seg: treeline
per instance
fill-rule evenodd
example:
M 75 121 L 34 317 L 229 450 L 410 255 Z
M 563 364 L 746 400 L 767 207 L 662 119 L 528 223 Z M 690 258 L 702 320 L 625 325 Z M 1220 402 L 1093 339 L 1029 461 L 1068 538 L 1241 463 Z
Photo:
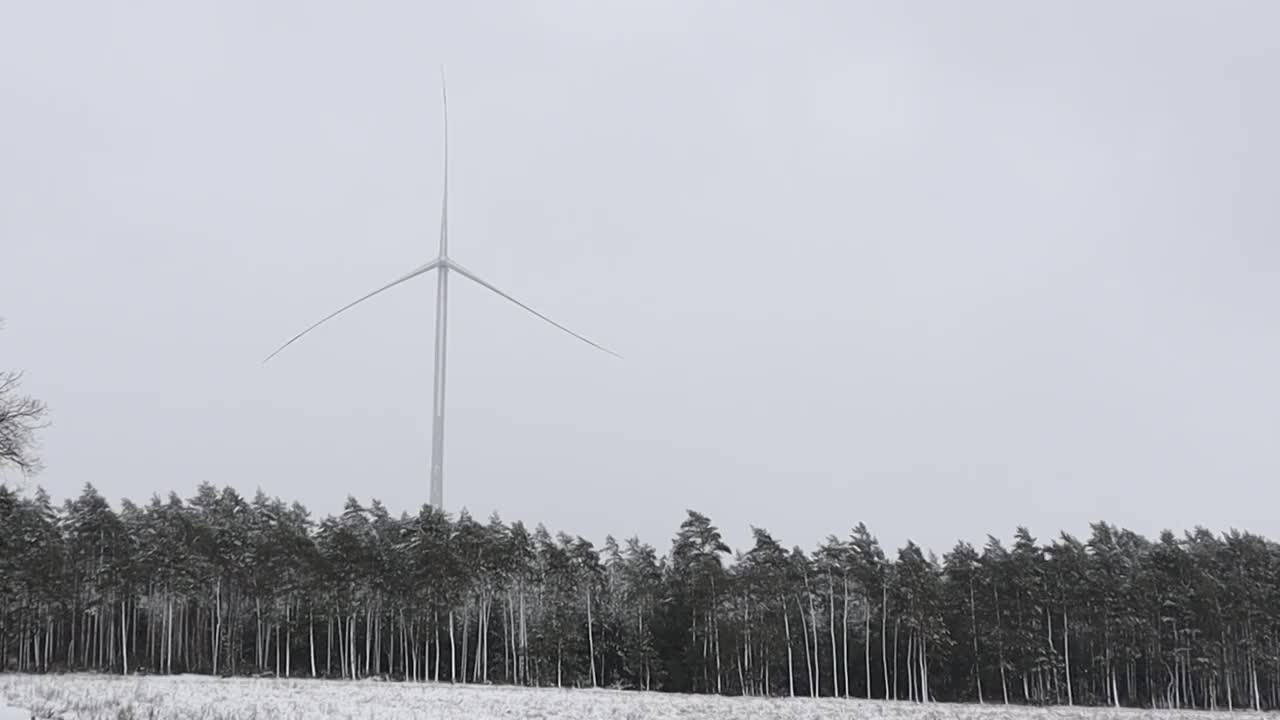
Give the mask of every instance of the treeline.
M 1084 541 L 1065 534 L 1046 545 L 1019 528 L 1009 546 L 992 537 L 981 550 L 961 542 L 940 560 L 909 543 L 890 558 L 863 524 L 809 552 L 787 548 L 758 528 L 751 548 L 733 554 L 707 516 L 690 511 L 665 554 L 635 539 L 598 548 L 580 537 L 430 510 L 395 517 L 376 501 L 366 507 L 349 498 L 341 515 L 314 521 L 303 507 L 260 495 L 252 499 L 205 484 L 187 501 L 175 495 L 140 506 L 124 501 L 117 512 L 91 486 L 59 508 L 40 490 L 30 497 L 0 485 L 0 668 L 29 672 L 82 671 L 245 674 L 552 686 L 596 686 L 725 694 L 842 696 L 912 700 L 1266 710 L 1280 708 L 1280 546 L 1253 534 L 1165 533 L 1156 542 L 1101 522 Z

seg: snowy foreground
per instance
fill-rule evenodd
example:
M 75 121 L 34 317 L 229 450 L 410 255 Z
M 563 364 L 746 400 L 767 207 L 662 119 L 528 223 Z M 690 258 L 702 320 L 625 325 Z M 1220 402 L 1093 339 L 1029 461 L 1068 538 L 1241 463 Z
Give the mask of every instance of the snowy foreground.
M 953 718 L 978 720 L 1075 718 L 1108 719 L 1247 717 L 1243 712 L 1233 715 L 1186 712 L 1066 708 L 1030 709 L 964 705 L 891 703 L 828 699 L 759 699 L 593 690 L 568 690 L 304 680 L 220 679 L 201 676 L 131 677 L 88 675 L 43 676 L 0 675 L 0 718 L 7 718 L 4 705 L 31 710 L 37 717 L 70 720 L 278 720 L 378 720 L 540 718 L 549 720 L 693 718 L 761 720 L 790 720 L 900 718 L 904 720 Z

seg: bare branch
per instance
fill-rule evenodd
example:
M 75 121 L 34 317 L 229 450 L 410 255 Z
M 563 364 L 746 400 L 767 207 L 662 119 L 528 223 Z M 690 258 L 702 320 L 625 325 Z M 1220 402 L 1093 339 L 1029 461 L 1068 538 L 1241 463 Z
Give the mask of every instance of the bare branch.
M 19 394 L 22 373 L 17 372 L 0 372 L 0 468 L 13 467 L 25 474 L 37 473 L 41 466 L 39 458 L 35 453 L 36 444 L 35 435 L 37 431 L 47 426 L 46 416 L 47 408 L 44 403 L 29 396 Z

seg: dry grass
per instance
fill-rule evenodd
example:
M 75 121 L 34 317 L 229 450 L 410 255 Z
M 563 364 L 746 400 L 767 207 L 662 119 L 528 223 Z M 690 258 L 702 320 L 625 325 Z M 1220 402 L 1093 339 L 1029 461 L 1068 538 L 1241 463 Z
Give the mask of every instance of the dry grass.
M 58 676 L 0 675 L 0 704 L 29 709 L 39 717 L 65 720 L 484 720 L 536 718 L 550 720 L 633 720 L 707 718 L 714 720 L 805 720 L 893 718 L 904 720 L 956 719 L 961 720 L 1126 720 L 1228 717 L 1224 715 L 1187 712 L 1065 708 L 1040 709 L 966 705 L 922 705 L 856 700 L 735 698 L 596 690 L 559 690 L 369 682 L 211 678 L 200 676 L 132 677 L 80 674 Z M 1233 720 L 1251 715 L 1236 713 Z

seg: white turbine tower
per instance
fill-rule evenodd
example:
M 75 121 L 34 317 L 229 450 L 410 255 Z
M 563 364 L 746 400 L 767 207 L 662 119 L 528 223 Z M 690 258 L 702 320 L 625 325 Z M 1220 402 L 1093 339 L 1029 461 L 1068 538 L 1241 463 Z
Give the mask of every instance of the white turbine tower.
M 266 357 L 264 363 L 320 325 L 347 310 L 381 293 L 416 277 L 433 271 L 437 273 L 437 297 L 435 327 L 433 389 L 433 422 L 431 452 L 430 504 L 438 510 L 443 510 L 443 468 L 447 326 L 448 279 L 450 270 L 495 293 L 563 331 L 596 348 L 617 357 L 616 353 L 580 335 L 528 306 L 461 266 L 448 256 L 448 140 L 447 97 L 442 69 L 442 100 L 444 120 L 444 148 L 443 152 L 444 180 L 439 248 L 439 254 L 435 259 L 382 287 L 346 305 L 303 330 Z

